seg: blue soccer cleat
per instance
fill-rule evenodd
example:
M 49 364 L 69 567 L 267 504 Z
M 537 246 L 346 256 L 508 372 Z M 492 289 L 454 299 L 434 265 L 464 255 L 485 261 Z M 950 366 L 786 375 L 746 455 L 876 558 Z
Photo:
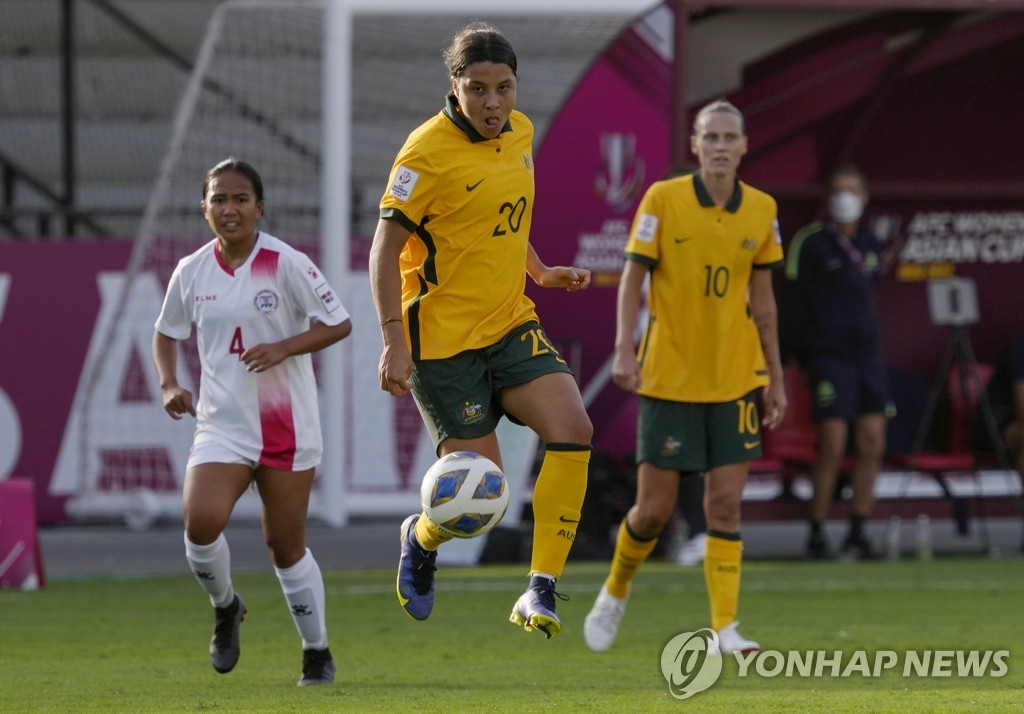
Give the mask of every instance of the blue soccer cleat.
M 510 616 L 510 622 L 523 627 L 528 632 L 538 630 L 545 633 L 548 639 L 560 634 L 561 629 L 561 623 L 555 612 L 555 597 L 567 601 L 568 597 L 555 592 L 555 579 L 539 575 L 534 575 L 531 579 L 529 588 L 516 602 Z
M 407 613 L 414 619 L 423 620 L 428 618 L 432 610 L 434 598 L 434 575 L 437 552 L 423 549 L 416 539 L 414 527 L 420 516 L 416 514 L 408 517 L 401 526 L 401 552 L 397 580 L 397 592 L 399 601 Z

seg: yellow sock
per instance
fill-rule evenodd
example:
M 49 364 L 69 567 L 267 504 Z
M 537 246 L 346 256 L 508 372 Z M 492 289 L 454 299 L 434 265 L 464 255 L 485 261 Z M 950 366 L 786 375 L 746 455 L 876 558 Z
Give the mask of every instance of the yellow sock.
M 534 536 L 531 566 L 531 573 L 547 573 L 559 579 L 576 535 L 586 488 L 591 447 L 574 444 L 548 444 L 533 495 Z
M 437 550 L 440 544 L 452 539 L 452 536 L 444 533 L 437 528 L 430 520 L 424 511 L 414 525 L 414 530 L 416 538 L 423 549 L 430 551 Z
M 639 540 L 630 530 L 624 517 L 619 529 L 610 571 L 605 583 L 606 589 L 612 596 L 621 599 L 628 595 L 630 583 L 639 568 L 652 552 L 658 541 L 657 537 L 646 540 Z
M 717 534 L 709 534 L 706 544 L 706 553 L 704 563 L 704 569 L 710 607 L 712 627 L 717 631 L 729 625 L 736 619 L 740 587 L 742 552 L 742 543 L 737 533 L 735 538 L 724 538 Z

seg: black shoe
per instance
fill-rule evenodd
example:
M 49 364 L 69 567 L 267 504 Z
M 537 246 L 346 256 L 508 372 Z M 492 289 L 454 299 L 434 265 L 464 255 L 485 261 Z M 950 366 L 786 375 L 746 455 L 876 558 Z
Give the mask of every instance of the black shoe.
M 297 686 L 324 685 L 333 683 L 336 670 L 335 663 L 328 647 L 321 650 L 303 649 L 303 657 L 302 676 Z
M 830 558 L 828 543 L 823 532 L 812 532 L 809 538 L 807 546 L 807 557 L 812 560 L 825 560 Z
M 218 673 L 228 673 L 235 667 L 240 655 L 239 626 L 244 620 L 247 612 L 243 600 L 236 594 L 231 604 L 223 608 L 215 607 L 215 627 L 209 650 L 212 665 Z
M 878 559 L 870 542 L 863 536 L 847 537 L 842 548 L 842 559 L 852 561 L 865 561 Z

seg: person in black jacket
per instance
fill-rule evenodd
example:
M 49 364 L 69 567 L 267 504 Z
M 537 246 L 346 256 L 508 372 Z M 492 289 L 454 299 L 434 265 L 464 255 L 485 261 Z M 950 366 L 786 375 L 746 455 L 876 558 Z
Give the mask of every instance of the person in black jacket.
M 829 547 L 822 526 L 829 512 L 852 423 L 855 457 L 851 476 L 853 495 L 850 507 L 849 530 L 841 552 L 848 559 L 869 559 L 875 554 L 863 528 L 874 507 L 873 488 L 884 457 L 886 420 L 892 410 L 881 348 L 881 337 L 874 300 L 874 286 L 883 269 L 883 244 L 860 220 L 868 200 L 867 180 L 858 168 L 849 164 L 837 168 L 829 179 L 829 220 L 810 224 L 797 233 L 789 247 L 786 270 L 789 314 L 784 317 L 792 327 L 793 347 L 808 376 L 814 396 L 814 417 L 820 426 L 819 456 L 813 470 L 814 493 L 810 513 L 809 558 L 829 558 Z

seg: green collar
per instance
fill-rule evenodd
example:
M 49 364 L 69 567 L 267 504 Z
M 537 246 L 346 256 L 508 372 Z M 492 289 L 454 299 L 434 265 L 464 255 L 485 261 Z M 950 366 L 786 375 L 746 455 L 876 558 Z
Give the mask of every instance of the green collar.
M 458 103 L 454 95 L 448 95 L 446 99 L 446 105 L 442 112 L 461 130 L 465 133 L 472 143 L 487 141 L 487 137 L 482 136 L 466 119 L 457 109 Z M 506 120 L 502 133 L 513 130 L 510 121 Z
M 697 198 L 702 207 L 712 207 L 717 206 L 711 197 L 700 175 L 699 170 L 693 174 L 694 178 L 694 187 Z M 737 177 L 735 184 L 733 193 L 723 208 L 732 213 L 736 213 L 739 209 L 741 204 L 743 195 L 741 183 Z

